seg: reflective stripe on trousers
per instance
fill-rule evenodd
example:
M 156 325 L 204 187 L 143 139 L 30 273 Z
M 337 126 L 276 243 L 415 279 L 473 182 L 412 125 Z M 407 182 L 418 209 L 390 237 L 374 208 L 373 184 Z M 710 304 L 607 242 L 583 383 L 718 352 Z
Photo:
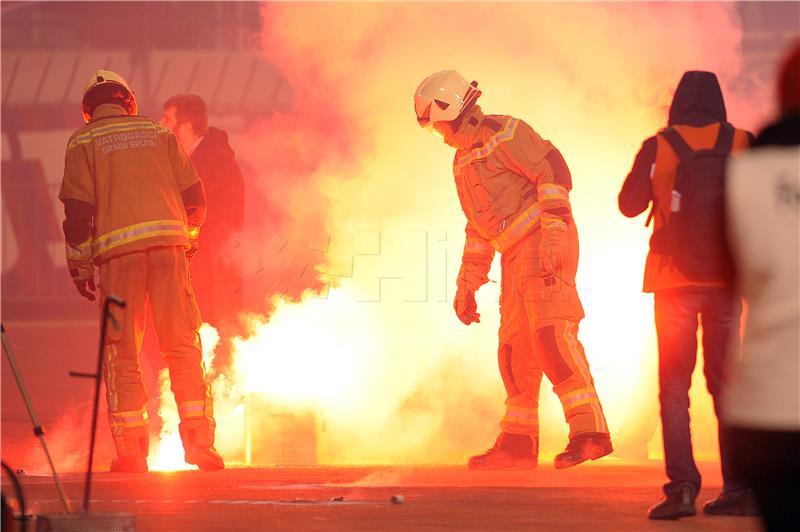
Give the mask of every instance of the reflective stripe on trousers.
M 188 268 L 183 246 L 163 246 L 118 256 L 102 263 L 100 267 L 101 294 L 116 294 L 126 301 L 126 308 L 112 310 L 122 326 L 119 331 L 109 328 L 107 335 L 105 374 L 109 411 L 114 414 L 112 429 L 125 434 L 135 430 L 135 437 L 140 441 L 142 429 L 146 434 L 146 420 L 132 418 L 132 412 L 144 412 L 147 401 L 139 359 L 139 353 L 145 328 L 146 304 L 149 299 L 154 326 L 162 353 L 169 369 L 172 390 L 178 404 L 183 406 L 182 420 L 187 415 L 200 431 L 213 432 L 213 410 L 209 386 L 206 384 L 199 333 L 200 317 L 188 274 Z M 130 448 L 129 444 L 117 444 L 118 453 Z M 141 426 L 125 425 L 145 421 Z
M 530 235 L 503 256 L 499 364 L 507 394 L 507 413 L 500 425 L 507 432 L 533 434 L 536 429 L 531 417 L 538 408 L 539 390 L 542 376 L 546 375 L 553 384 L 553 390 L 561 400 L 566 420 L 570 427 L 570 437 L 589 432 L 607 433 L 608 429 L 600 401 L 597 395 L 583 347 L 577 337 L 579 320 L 583 317 L 583 310 L 574 285 L 575 272 L 577 268 L 577 236 L 571 224 L 570 257 L 565 261 L 564 268 L 557 275 L 543 271 L 538 256 L 539 234 Z M 516 412 L 525 412 L 528 416 L 519 416 Z

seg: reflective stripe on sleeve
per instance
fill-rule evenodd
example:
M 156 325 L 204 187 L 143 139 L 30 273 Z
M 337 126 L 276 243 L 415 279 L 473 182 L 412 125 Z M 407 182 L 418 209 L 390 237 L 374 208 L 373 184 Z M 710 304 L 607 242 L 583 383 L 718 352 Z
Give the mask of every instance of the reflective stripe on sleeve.
M 563 186 L 551 183 L 539 184 L 537 190 L 538 198 L 539 202 L 564 200 L 566 202 L 569 198 L 569 194 L 567 188 Z
M 92 238 L 90 238 L 79 244 L 66 243 L 66 256 L 68 261 L 72 261 L 87 262 L 91 260 L 92 256 Z
M 491 241 L 491 246 L 501 253 L 510 248 L 539 225 L 541 212 L 538 203 L 533 203 L 512 222 L 506 228 L 503 232 Z
M 480 238 L 468 237 L 465 242 L 464 250 L 463 252 L 465 257 L 470 256 L 474 257 L 477 256 L 482 256 L 493 257 L 495 250 L 486 240 Z

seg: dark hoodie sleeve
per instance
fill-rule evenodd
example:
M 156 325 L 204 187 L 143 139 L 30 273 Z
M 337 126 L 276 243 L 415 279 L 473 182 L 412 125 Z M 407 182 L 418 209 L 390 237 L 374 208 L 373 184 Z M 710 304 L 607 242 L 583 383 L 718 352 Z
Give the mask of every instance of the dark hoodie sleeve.
M 218 192 L 220 196 L 220 203 L 226 206 L 227 212 L 225 218 L 231 229 L 238 230 L 242 228 L 244 219 L 245 194 L 244 185 L 244 181 L 240 167 L 236 161 L 232 149 L 228 155 L 221 159 L 219 169 L 218 167 L 220 177 L 224 178 L 224 184 Z
M 652 190 L 651 171 L 656 159 L 657 143 L 656 137 L 650 137 L 644 142 L 635 159 L 633 166 L 624 183 L 618 198 L 619 209 L 626 217 L 635 217 L 646 210 L 652 199 Z
M 207 207 L 206 196 L 202 181 L 198 180 L 195 184 L 182 191 L 181 194 L 187 216 L 187 221 L 190 228 L 199 228 L 205 222 L 207 211 Z

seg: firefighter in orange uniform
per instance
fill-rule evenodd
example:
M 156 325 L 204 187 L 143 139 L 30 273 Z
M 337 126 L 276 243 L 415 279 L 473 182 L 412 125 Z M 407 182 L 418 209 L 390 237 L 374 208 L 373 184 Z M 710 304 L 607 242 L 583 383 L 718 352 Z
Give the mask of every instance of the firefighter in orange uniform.
M 570 431 L 568 447 L 555 458 L 555 468 L 566 468 L 610 454 L 612 447 L 608 428 L 581 343 L 577 339 L 578 325 L 584 314 L 575 285 L 578 256 L 578 237 L 568 197 L 572 176 L 560 152 L 520 119 L 499 115 L 484 115 L 475 100 L 481 95 L 476 82 L 469 83 L 455 71 L 442 71 L 425 78 L 415 93 L 414 104 L 419 124 L 439 134 L 447 144 L 457 149 L 454 161 L 455 184 L 466 219 L 466 238 L 454 305 L 458 318 L 467 325 L 480 321 L 474 294 L 488 279 L 487 275 L 496 251 L 502 254 L 502 285 L 498 361 L 507 394 L 506 406 L 495 445 L 484 454 L 471 457 L 467 466 L 473 469 L 529 469 L 538 465 L 538 396 L 543 373 L 547 376 L 560 399 Z
M 110 470 L 121 472 L 147 472 L 148 432 L 147 398 L 138 357 L 145 326 L 146 308 L 149 303 L 161 350 L 166 361 L 181 420 L 180 427 L 186 462 L 207 470 L 221 470 L 225 465 L 213 446 L 215 425 L 210 389 L 206 381 L 199 334 L 200 316 L 188 273 L 188 260 L 196 250 L 196 239 L 205 217 L 206 203 L 202 183 L 171 132 L 158 123 L 137 115 L 136 97 L 124 79 L 113 71 L 97 70 L 85 86 L 82 109 L 86 124 L 70 137 L 66 151 L 64 176 L 59 196 L 65 207 L 64 229 L 69 272 L 81 296 L 95 300 L 94 267 L 99 267 L 99 296 L 114 293 L 128 302 L 119 316 L 120 330 L 108 332 L 104 366 L 110 425 L 117 453 Z

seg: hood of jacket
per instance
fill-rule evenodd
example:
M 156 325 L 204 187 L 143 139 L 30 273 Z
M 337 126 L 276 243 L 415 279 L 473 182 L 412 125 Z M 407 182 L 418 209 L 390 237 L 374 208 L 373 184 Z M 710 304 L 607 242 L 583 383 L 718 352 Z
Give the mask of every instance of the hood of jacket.
M 228 140 L 228 136 L 226 132 L 211 126 L 208 131 L 192 155 L 192 160 L 196 157 L 203 158 L 217 159 L 222 158 L 234 158 L 234 152 L 230 146 Z
M 686 125 L 701 127 L 711 123 L 727 121 L 726 110 L 718 79 L 714 73 L 702 71 L 686 71 L 682 77 L 675 92 L 670 108 L 668 125 Z

